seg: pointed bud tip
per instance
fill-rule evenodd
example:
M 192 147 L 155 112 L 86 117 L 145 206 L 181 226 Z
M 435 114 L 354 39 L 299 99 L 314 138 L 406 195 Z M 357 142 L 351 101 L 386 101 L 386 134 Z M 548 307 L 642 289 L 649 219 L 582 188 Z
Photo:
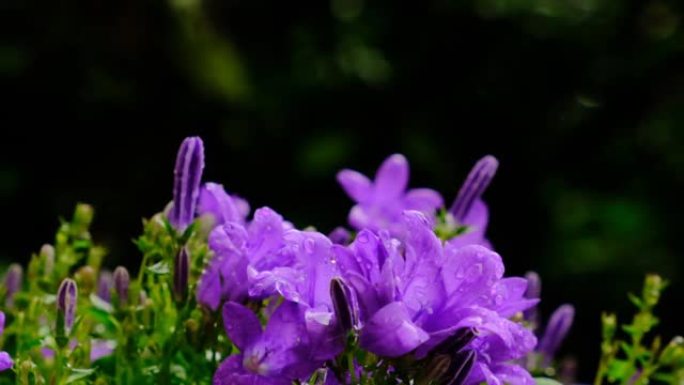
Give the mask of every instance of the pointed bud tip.
M 487 155 L 479 160 L 473 167 L 461 187 L 449 211 L 452 213 L 457 220 L 463 225 L 474 203 L 480 198 L 487 188 L 496 173 L 499 163 L 497 159 L 491 155 Z
M 114 282 L 114 286 L 117 293 L 119 297 L 119 301 L 123 304 L 127 303 L 128 297 L 128 292 L 130 281 L 130 276 L 128 271 L 124 266 L 120 266 L 115 269 L 113 278 Z

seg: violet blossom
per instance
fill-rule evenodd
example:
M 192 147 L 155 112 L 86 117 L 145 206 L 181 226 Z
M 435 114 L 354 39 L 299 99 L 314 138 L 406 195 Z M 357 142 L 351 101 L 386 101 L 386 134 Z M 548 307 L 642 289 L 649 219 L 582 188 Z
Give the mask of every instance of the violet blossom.
M 404 212 L 402 222 L 406 236 L 403 241 L 391 238 L 387 232 L 374 233 L 363 229 L 348 248 L 336 247 L 337 261 L 345 279 L 357 294 L 361 318 L 360 343 L 362 347 L 381 356 L 396 357 L 412 352 L 418 360 L 427 356 L 436 347 L 463 328 L 477 328 L 478 336 L 470 344 L 477 352 L 477 358 L 466 384 L 474 384 L 485 378 L 492 385 L 496 379 L 514 384 L 533 384 L 529 373 L 515 364 L 514 360 L 526 355 L 536 344 L 535 336 L 521 325 L 509 320 L 513 315 L 534 305 L 538 301 L 524 298 L 527 281 L 522 278 L 503 278 L 504 267 L 499 255 L 484 247 L 476 245 L 457 247 L 447 242 L 444 246 L 433 232 L 430 221 L 421 213 L 414 211 Z
M 213 385 L 290 385 L 292 381 L 306 379 L 327 360 L 333 357 L 336 352 L 326 351 L 326 346 L 316 342 L 307 329 L 304 313 L 298 304 L 285 300 L 271 316 L 264 330 L 256 315 L 243 305 L 228 301 L 223 308 L 223 316 L 226 333 L 233 343 L 239 348 L 241 353 L 227 357 L 213 376 Z
M 408 162 L 404 156 L 399 154 L 394 154 L 387 158 L 382 164 L 378 170 L 373 181 L 364 175 L 356 171 L 346 169 L 341 171 L 337 175 L 337 179 L 349 197 L 357 203 L 351 210 L 348 217 L 350 225 L 357 230 L 368 229 L 375 231 L 386 229 L 397 236 L 403 227 L 400 225 L 402 212 L 406 210 L 418 210 L 432 218 L 439 207 L 444 203 L 440 194 L 433 190 L 425 188 L 413 189 L 406 191 L 409 175 L 409 167 Z

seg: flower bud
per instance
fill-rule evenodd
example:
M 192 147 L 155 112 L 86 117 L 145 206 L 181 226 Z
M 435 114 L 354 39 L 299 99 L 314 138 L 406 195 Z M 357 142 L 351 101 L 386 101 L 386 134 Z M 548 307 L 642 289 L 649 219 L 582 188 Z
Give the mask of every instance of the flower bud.
M 174 267 L 174 293 L 178 302 L 183 302 L 187 296 L 188 286 L 190 258 L 186 248 L 184 246 L 176 256 Z
M 6 299 L 6 307 L 12 307 L 14 303 L 14 298 L 15 294 L 21 290 L 23 273 L 23 268 L 18 264 L 11 264 L 7 272 L 5 277 Z
M 448 372 L 451 366 L 452 360 L 450 356 L 446 354 L 438 354 L 432 357 L 425 368 L 420 380 L 418 383 L 419 385 L 436 384 L 441 383 L 441 381 Z
M 575 311 L 572 305 L 565 304 L 559 307 L 551 316 L 540 341 L 537 350 L 544 355 L 544 365 L 548 367 L 556 352 L 567 335 L 573 322 Z
M 479 332 L 476 328 L 462 328 L 457 330 L 454 334 L 435 347 L 434 351 L 437 353 L 450 354 L 454 354 L 459 352 L 466 348 L 474 338 L 478 336 Z
M 89 294 L 94 290 L 96 283 L 96 273 L 93 267 L 86 265 L 78 269 L 78 270 L 74 275 L 75 279 L 82 291 L 82 293 Z
M 459 223 L 463 224 L 471 209 L 476 200 L 480 198 L 490 183 L 494 176 L 498 167 L 498 161 L 494 156 L 488 155 L 478 161 L 471 170 L 459 191 L 457 196 L 449 210 Z
M 541 294 L 541 280 L 538 274 L 533 271 L 525 273 L 525 277 L 527 280 L 528 285 L 525 294 L 525 298 L 530 299 L 536 299 L 540 298 Z M 537 329 L 539 325 L 539 317 L 537 304 L 532 307 L 527 309 L 523 311 L 524 320 L 530 323 L 533 330 Z
M 78 292 L 77 283 L 73 280 L 68 278 L 63 280 L 59 287 L 57 294 L 57 306 L 60 317 L 63 317 L 63 324 L 65 332 L 68 334 L 73 326 L 76 311 Z
M 443 384 L 447 385 L 462 385 L 465 381 L 470 373 L 477 357 L 475 350 L 465 350 L 453 355 L 452 362 L 449 372 L 450 379 Z
M 76 206 L 73 219 L 75 223 L 85 228 L 89 227 L 92 222 L 94 215 L 94 210 L 92 206 L 88 204 L 80 203 Z
M 653 274 L 648 274 L 645 279 L 642 296 L 644 300 L 644 304 L 650 308 L 654 307 L 658 302 L 660 298 L 661 293 L 667 284 L 659 275 Z
M 670 342 L 663 350 L 660 356 L 659 363 L 662 365 L 672 365 L 674 366 L 684 364 L 684 338 L 681 336 L 675 336 Z
M 198 137 L 188 137 L 182 143 L 177 155 L 174 173 L 173 206 L 170 214 L 169 219 L 172 224 L 177 230 L 182 231 L 192 222 L 195 215 L 196 207 L 200 192 L 200 185 L 204 163 L 204 149 L 202 140 Z
M 113 287 L 113 276 L 111 272 L 107 270 L 102 270 L 99 277 L 98 282 L 97 296 L 108 303 L 111 302 L 111 291 Z
M 130 277 L 128 270 L 124 266 L 120 266 L 115 269 L 113 278 L 114 280 L 114 286 L 118 296 L 119 304 L 123 305 L 127 304 L 129 291 Z
M 44 276 L 50 276 L 54 270 L 55 254 L 55 250 L 53 246 L 49 244 L 44 244 L 41 248 L 39 256 L 40 256 L 42 262 L 43 272 Z
M 345 282 L 340 277 L 336 277 L 331 280 L 330 289 L 330 293 L 337 321 L 343 332 L 347 332 L 358 326 L 358 305 L 356 305 L 351 290 Z

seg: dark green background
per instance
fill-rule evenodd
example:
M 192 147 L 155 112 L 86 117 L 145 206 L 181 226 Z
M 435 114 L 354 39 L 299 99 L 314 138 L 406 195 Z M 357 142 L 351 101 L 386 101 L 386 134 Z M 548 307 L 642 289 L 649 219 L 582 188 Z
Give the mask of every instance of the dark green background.
M 486 195 L 492 209 L 490 237 L 514 275 L 536 268 L 545 279 L 542 309 L 547 313 L 563 301 L 577 305 L 577 322 L 565 352 L 573 352 L 580 361 L 581 379 L 588 383 L 596 362 L 600 310 L 615 309 L 625 320 L 630 310 L 624 293 L 639 290 L 644 272 L 659 272 L 673 281 L 660 309 L 665 337 L 684 332 L 680 307 L 684 292 L 684 254 L 681 232 L 684 153 L 684 33 L 681 4 L 672 1 L 556 0 L 377 1 L 345 0 L 299 2 L 208 0 L 49 2 L 33 0 L 10 0 L 2 5 L 0 72 L 3 95 L 0 177 L 3 230 L 0 255 L 3 261 L 25 260 L 44 243 L 52 240 L 58 216 L 68 216 L 77 200 L 93 203 L 98 210 L 94 233 L 111 251 L 110 264 L 138 265 L 139 256 L 130 241 L 140 230 L 140 218 L 160 210 L 170 200 L 175 149 L 185 135 L 203 136 L 207 151 L 206 177 L 247 198 L 254 207 L 270 205 L 300 226 L 313 224 L 325 232 L 344 221 L 351 203 L 336 185 L 334 173 L 345 165 L 370 174 L 389 153 L 402 152 L 412 161 L 412 186 L 434 186 L 450 201 L 471 165 L 482 155 L 492 153 L 502 161 L 498 176 Z

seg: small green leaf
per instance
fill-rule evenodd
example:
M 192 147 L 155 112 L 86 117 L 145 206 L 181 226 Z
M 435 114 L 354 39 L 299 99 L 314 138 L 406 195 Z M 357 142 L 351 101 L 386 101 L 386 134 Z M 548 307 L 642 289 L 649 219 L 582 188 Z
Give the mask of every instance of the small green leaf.
M 146 270 L 154 274 L 159 275 L 165 275 L 169 274 L 170 270 L 169 264 L 165 261 L 161 261 L 151 266 L 147 266 Z
M 536 385 L 561 385 L 563 384 L 553 379 L 544 377 L 536 377 L 534 378 Z
M 96 368 L 88 369 L 83 369 L 73 368 L 72 370 L 71 368 L 71 373 L 67 379 L 65 383 L 66 384 L 74 383 L 75 382 L 91 375 L 92 374 L 96 372 Z

